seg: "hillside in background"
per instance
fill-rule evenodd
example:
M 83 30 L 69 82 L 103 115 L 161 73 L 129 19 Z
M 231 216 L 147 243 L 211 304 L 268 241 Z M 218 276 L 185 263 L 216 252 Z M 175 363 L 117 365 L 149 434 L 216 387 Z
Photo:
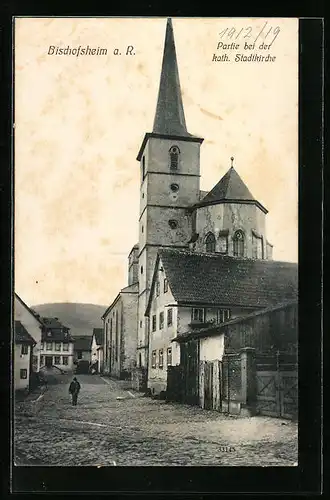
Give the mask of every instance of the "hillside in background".
M 40 316 L 49 317 L 57 317 L 64 325 L 70 327 L 72 336 L 85 335 L 91 335 L 94 328 L 99 328 L 103 326 L 101 318 L 107 307 L 93 304 L 73 303 L 51 303 L 45 304 L 31 306 L 31 309 L 35 310 Z

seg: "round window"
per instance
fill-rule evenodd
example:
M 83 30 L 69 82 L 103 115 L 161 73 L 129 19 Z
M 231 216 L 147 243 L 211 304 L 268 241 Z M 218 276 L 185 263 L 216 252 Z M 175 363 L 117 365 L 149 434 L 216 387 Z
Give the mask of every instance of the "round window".
M 179 185 L 174 183 L 170 186 L 172 192 L 178 192 L 179 188 Z
M 169 220 L 169 226 L 173 229 L 177 228 L 178 224 L 176 220 Z

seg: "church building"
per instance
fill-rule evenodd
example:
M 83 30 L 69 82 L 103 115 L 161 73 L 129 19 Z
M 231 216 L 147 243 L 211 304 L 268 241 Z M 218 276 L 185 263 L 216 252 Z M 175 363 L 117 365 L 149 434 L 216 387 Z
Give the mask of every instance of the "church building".
M 234 167 L 234 158 L 230 159 L 229 169 L 209 193 L 200 190 L 200 149 L 204 139 L 188 133 L 181 92 L 172 21 L 168 18 L 156 111 L 152 132 L 146 133 L 137 156 L 140 168 L 139 242 L 133 247 L 129 257 L 129 285 L 137 288 L 137 304 L 136 331 L 129 334 L 136 335 L 136 369 L 147 371 L 148 389 L 166 390 L 166 366 L 180 363 L 180 344 L 171 341 L 181 333 L 188 331 L 191 324 L 222 323 L 229 319 L 294 298 L 297 292 L 297 265 L 272 261 L 272 244 L 266 239 L 266 208 L 254 198 Z

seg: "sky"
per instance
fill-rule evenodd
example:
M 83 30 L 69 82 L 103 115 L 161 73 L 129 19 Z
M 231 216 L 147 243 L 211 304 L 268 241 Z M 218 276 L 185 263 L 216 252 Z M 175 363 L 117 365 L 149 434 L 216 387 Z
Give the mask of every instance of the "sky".
M 14 256 L 15 290 L 28 305 L 52 302 L 79 302 L 109 305 L 122 287 L 127 286 L 127 255 L 138 239 L 138 227 L 140 172 L 136 157 L 146 132 L 151 132 L 156 106 L 167 18 L 16 18 L 15 23 L 15 164 L 15 233 Z M 273 259 L 297 262 L 298 246 L 298 19 L 174 18 L 173 25 L 187 128 L 190 133 L 204 139 L 201 149 L 201 190 L 210 190 L 228 170 L 233 156 L 235 168 L 252 193 L 267 209 L 267 238 L 274 246 Z M 107 48 L 107 55 L 48 55 L 49 47 L 74 47 Z M 276 58 L 273 62 L 235 62 L 235 53 L 269 55 Z M 260 43 L 270 44 L 277 26 L 279 31 L 269 50 L 260 48 Z M 238 49 L 217 48 L 219 43 L 240 45 Z M 226 53 L 230 61 L 213 61 L 214 55 L 221 56 Z M 254 49 L 244 49 L 244 44 L 253 42 L 258 37 Z M 128 46 L 134 46 L 133 54 L 124 55 Z M 114 55 L 116 48 L 122 55 Z

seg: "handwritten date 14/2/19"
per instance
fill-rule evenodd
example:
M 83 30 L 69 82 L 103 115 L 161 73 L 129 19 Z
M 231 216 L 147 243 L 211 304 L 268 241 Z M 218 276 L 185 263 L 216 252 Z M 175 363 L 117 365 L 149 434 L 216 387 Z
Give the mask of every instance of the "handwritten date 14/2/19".
M 262 40 L 269 42 L 269 47 L 273 44 L 280 32 L 280 26 L 268 26 L 268 21 L 266 21 L 261 29 L 256 29 L 250 26 L 244 28 L 238 29 L 233 27 L 229 28 L 226 28 L 219 33 L 220 40 L 239 40 L 239 39 L 247 41 L 254 43 L 261 37 Z

